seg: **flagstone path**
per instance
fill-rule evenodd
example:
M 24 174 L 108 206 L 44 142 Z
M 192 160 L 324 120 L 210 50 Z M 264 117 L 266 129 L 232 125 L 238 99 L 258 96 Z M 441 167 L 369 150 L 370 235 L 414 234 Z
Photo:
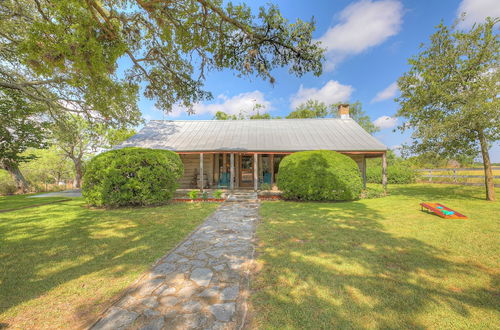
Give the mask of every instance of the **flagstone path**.
M 240 329 L 244 324 L 246 319 L 249 273 L 253 263 L 255 229 L 258 219 L 258 202 L 252 199 L 247 201 L 226 202 L 221 205 L 195 232 L 176 248 L 164 257 L 120 300 L 105 313 L 91 329 L 141 329 L 145 330 L 162 329 Z

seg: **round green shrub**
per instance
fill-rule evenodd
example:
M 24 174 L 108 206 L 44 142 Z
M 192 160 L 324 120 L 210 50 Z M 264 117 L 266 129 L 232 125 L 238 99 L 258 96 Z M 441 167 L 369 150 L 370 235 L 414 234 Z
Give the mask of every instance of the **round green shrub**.
M 417 175 L 415 170 L 407 166 L 400 164 L 396 164 L 394 165 L 389 165 L 387 168 L 387 180 L 389 184 L 408 184 L 415 183 Z M 381 166 L 372 167 L 368 166 L 367 169 L 367 182 L 372 183 L 382 183 L 382 170 Z
M 288 199 L 309 200 L 351 200 L 359 198 L 362 188 L 362 180 L 359 169 L 355 161 L 349 157 L 333 151 L 323 150 L 316 151 L 307 151 L 294 153 L 284 158 L 280 163 L 277 178 L 277 183 L 278 187 L 283 193 L 283 197 Z
M 176 153 L 165 150 L 138 148 L 124 148 L 105 152 L 95 157 L 88 163 L 83 180 L 82 193 L 87 203 L 94 206 L 109 206 L 114 207 L 131 205 L 135 206 L 161 204 L 172 198 L 178 185 L 177 181 L 182 175 L 184 170 L 182 162 Z

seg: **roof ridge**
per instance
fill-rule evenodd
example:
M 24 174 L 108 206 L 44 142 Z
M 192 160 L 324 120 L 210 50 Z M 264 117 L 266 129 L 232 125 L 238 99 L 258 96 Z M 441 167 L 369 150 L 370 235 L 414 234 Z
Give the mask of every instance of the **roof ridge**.
M 166 122 L 236 122 L 249 121 L 253 122 L 258 121 L 280 121 L 284 120 L 288 121 L 309 120 L 322 120 L 320 121 L 327 120 L 354 120 L 351 118 L 274 118 L 270 119 L 246 119 L 228 120 L 206 119 L 181 120 L 159 119 L 152 119 L 147 122 L 153 121 Z

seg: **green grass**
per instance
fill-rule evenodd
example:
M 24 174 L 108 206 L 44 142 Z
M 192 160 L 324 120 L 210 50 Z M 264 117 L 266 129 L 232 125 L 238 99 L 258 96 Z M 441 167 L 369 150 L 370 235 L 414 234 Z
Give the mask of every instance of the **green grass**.
M 61 200 L 68 199 L 63 197 L 45 197 L 31 198 L 27 198 L 28 196 L 32 196 L 35 194 L 30 194 L 26 195 L 18 195 L 4 196 L 0 196 L 0 211 L 5 210 L 16 209 L 25 207 L 34 206 L 41 204 L 49 203 Z
M 363 329 L 369 328 L 411 329 L 449 329 L 453 328 L 486 329 L 498 328 L 500 321 L 500 203 L 484 201 L 484 188 L 443 185 L 408 185 L 404 186 L 390 186 L 391 195 L 383 198 L 334 203 L 264 202 L 261 208 L 262 222 L 258 229 L 260 270 L 253 282 L 254 326 L 264 329 Z M 421 201 L 440 202 L 470 217 L 468 220 L 450 220 L 422 212 L 419 205 Z
M 154 261 L 165 254 L 184 238 L 219 205 L 212 203 L 181 203 L 149 208 L 130 208 L 107 210 L 86 208 L 80 198 L 70 201 L 4 213 L 0 213 L 0 326 L 7 324 L 15 328 L 83 328 L 91 322 L 128 286 L 150 267 Z

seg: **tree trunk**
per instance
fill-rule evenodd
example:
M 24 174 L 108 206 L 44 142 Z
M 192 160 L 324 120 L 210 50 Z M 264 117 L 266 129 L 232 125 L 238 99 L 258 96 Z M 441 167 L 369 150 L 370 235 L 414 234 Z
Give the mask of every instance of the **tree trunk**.
M 484 135 L 483 131 L 478 131 L 478 135 L 480 143 L 484 169 L 485 178 L 486 194 L 486 199 L 490 201 L 495 201 L 495 189 L 494 185 L 492 169 L 488 148 L 488 144 Z
M 83 174 L 82 164 L 81 159 L 74 158 L 73 160 L 72 158 L 75 168 L 75 177 L 73 185 L 74 185 L 74 188 L 81 188 L 81 182 Z
M 16 164 L 9 164 L 4 166 L 5 170 L 7 170 L 10 174 L 16 185 L 17 193 L 25 193 L 28 191 L 29 185 L 28 183 L 19 169 L 18 165 Z

